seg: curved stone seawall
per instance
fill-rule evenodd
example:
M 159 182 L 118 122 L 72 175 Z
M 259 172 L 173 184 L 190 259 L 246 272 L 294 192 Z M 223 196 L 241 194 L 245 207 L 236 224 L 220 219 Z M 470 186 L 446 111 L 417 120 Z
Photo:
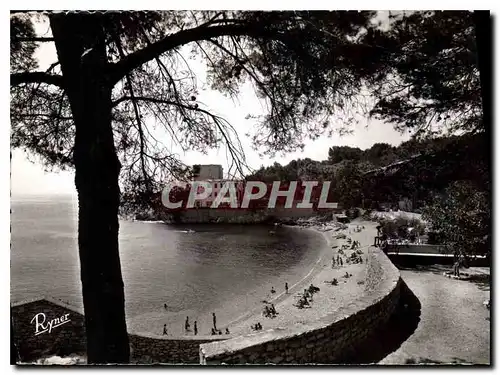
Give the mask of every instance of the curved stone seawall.
M 374 332 L 377 328 L 386 323 L 396 308 L 399 300 L 402 281 L 398 270 L 381 250 L 377 248 L 370 248 L 368 252 L 368 261 L 364 296 L 346 306 L 341 307 L 319 320 L 302 324 L 296 324 L 286 328 L 269 330 L 259 333 L 237 337 L 223 341 L 200 344 L 200 363 L 209 365 L 220 364 L 241 364 L 245 363 L 256 364 L 272 363 L 277 364 L 336 363 L 344 363 L 354 356 L 357 348 L 363 345 L 364 340 Z

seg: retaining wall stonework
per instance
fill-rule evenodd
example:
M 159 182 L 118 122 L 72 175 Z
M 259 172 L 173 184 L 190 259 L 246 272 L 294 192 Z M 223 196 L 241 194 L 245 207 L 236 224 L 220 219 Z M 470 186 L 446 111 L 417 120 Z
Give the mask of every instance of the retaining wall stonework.
M 357 348 L 363 345 L 363 341 L 379 327 L 387 322 L 397 306 L 399 299 L 402 281 L 398 270 L 381 250 L 377 248 L 370 248 L 369 252 L 365 285 L 366 290 L 363 297 L 319 320 L 303 324 L 298 324 L 282 329 L 272 329 L 259 333 L 242 336 L 219 342 L 200 344 L 200 363 L 209 365 L 220 364 L 263 364 L 267 363 L 280 364 L 335 363 L 344 363 L 354 356 Z
M 217 336 L 175 337 L 156 337 L 152 335 L 144 334 L 129 334 L 129 338 L 131 347 L 131 362 L 144 364 L 149 363 L 176 364 L 199 364 L 199 352 L 200 344 L 217 341 L 227 340 L 227 336 L 221 339 Z

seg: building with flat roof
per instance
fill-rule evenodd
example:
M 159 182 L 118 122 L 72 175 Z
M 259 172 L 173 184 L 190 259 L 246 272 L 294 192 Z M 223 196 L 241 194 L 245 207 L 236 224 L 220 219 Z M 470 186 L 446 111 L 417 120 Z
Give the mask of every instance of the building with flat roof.
M 208 180 L 223 180 L 223 169 L 222 165 L 214 164 L 208 165 L 193 165 L 194 173 L 193 180 L 197 181 Z

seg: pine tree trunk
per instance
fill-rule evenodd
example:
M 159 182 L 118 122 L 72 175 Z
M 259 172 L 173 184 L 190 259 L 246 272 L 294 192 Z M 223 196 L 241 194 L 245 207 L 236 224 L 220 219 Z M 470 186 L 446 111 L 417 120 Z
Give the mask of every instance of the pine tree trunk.
M 88 363 L 125 363 L 129 361 L 129 348 L 124 309 L 124 293 L 118 245 L 118 220 L 119 190 L 118 179 L 120 168 L 115 149 L 111 124 L 111 85 L 107 82 L 105 69 L 106 55 L 103 30 L 98 15 L 73 14 L 64 15 L 51 15 L 51 26 L 64 79 L 66 92 L 70 102 L 76 130 L 74 151 L 75 173 L 75 182 L 79 200 L 78 223 L 78 240 L 87 341 Z

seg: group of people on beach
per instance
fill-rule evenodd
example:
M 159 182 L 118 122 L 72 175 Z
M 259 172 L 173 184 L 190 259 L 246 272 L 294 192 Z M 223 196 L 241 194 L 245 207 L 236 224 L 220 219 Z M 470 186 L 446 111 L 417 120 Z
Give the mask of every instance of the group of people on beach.
M 216 329 L 212 327 L 211 330 L 211 335 L 221 335 L 223 334 L 221 330 L 216 330 Z M 229 329 L 227 328 L 226 327 L 225 334 L 229 335 L 230 333 Z
M 356 227 L 352 229 L 353 231 L 358 233 L 362 231 L 362 230 L 366 228 L 363 226 L 356 225 Z M 351 230 L 349 230 L 348 233 L 351 234 Z
M 363 262 L 362 256 L 363 252 L 360 248 L 361 248 L 361 243 L 357 240 L 352 240 L 352 238 L 346 236 L 342 232 L 335 237 L 337 239 L 345 239 L 347 244 L 343 244 L 336 254 L 334 253 L 332 257 L 332 261 L 331 265 L 332 269 L 338 266 L 343 267 L 344 263 L 349 264 L 355 264 L 359 263 L 362 264 Z M 325 281 L 325 283 L 332 285 L 338 285 L 338 281 L 335 277 L 330 281 Z M 357 225 L 354 231 L 356 232 L 360 232 L 366 227 Z M 355 250 L 349 257 L 345 252 L 346 250 Z M 346 278 L 350 278 L 350 274 L 348 272 L 342 277 Z M 331 247 L 334 249 L 340 247 L 336 245 Z
M 262 326 L 260 322 L 258 322 L 254 325 L 251 325 L 251 329 L 255 331 L 259 331 L 262 330 Z
M 353 243 L 347 242 L 351 244 L 351 245 L 350 249 L 353 250 L 354 250 L 358 249 L 361 245 L 359 241 L 355 240 L 353 241 L 351 242 Z
M 216 314 L 213 312 L 212 314 L 213 326 L 211 329 L 211 334 L 214 335 L 218 334 L 221 335 L 223 334 L 221 330 L 217 329 L 217 321 Z M 191 325 L 189 319 L 187 315 L 184 325 L 184 332 L 187 334 L 192 332 L 191 329 Z M 193 330 L 194 335 L 198 335 L 198 326 L 197 321 L 194 321 Z M 168 335 L 168 331 L 167 326 L 168 325 L 164 324 L 163 331 L 163 335 Z M 230 334 L 230 332 L 228 328 L 225 329 L 225 334 Z M 164 304 L 164 309 L 167 310 L 167 304 Z
M 341 254 L 337 254 L 335 258 L 335 254 L 332 258 L 332 268 L 335 268 L 335 265 L 343 266 L 343 261 L 341 256 L 339 255 Z
M 300 296 L 296 306 L 299 308 L 310 307 L 313 300 L 313 295 L 321 289 L 311 284 L 308 289 L 307 287 Z M 278 313 L 275 308 L 274 304 L 266 302 L 266 304 L 263 309 L 263 316 L 269 318 L 274 318 Z M 344 263 L 343 259 L 340 253 L 344 251 L 341 251 L 332 257 L 332 269 L 337 265 L 342 267 Z M 211 329 L 211 335 L 221 335 L 223 334 L 221 330 L 217 329 L 216 318 L 215 313 L 212 313 L 213 321 L 213 326 Z M 354 250 L 358 249 L 361 245 L 359 241 L 348 238 L 347 241 L 353 251 Z M 184 330 L 187 334 L 191 332 L 191 327 L 188 316 L 186 318 L 184 326 Z M 255 331 L 262 330 L 262 324 L 258 322 L 251 326 L 251 329 Z M 198 330 L 197 321 L 195 321 L 193 329 L 194 331 L 194 335 L 198 335 Z M 289 294 L 289 287 L 288 282 L 285 282 L 284 288 L 285 290 L 285 294 Z M 165 323 L 163 331 L 163 335 L 168 335 L 167 326 Z M 354 230 L 359 233 L 364 227 L 357 226 Z M 270 293 L 273 295 L 277 293 L 274 287 L 271 287 Z M 334 285 L 338 284 L 337 278 L 330 282 Z M 225 334 L 230 334 L 229 329 L 225 328 Z M 346 272 L 345 278 L 350 277 L 350 274 Z M 168 310 L 167 304 L 164 304 L 164 309 Z
M 331 263 L 332 270 L 337 265 L 341 267 L 344 265 L 344 261 L 349 264 L 352 263 L 364 263 L 361 256 L 363 253 L 361 249 L 361 243 L 357 240 L 353 241 L 351 237 L 346 237 L 346 244 L 342 244 L 341 248 L 339 249 L 337 253 L 332 256 L 332 265 Z M 356 251 L 349 256 L 345 254 L 345 250 L 353 250 Z M 357 226 L 357 231 L 360 231 L 365 228 Z M 344 238 L 337 234 L 337 239 Z M 339 246 L 337 245 L 331 247 L 336 248 Z M 346 257 L 345 261 L 343 258 L 344 255 Z
M 190 324 L 189 321 L 189 317 L 186 317 L 185 324 L 184 329 L 185 327 L 185 332 L 187 333 L 191 332 Z M 194 321 L 194 335 L 197 335 L 198 333 L 197 321 Z
M 266 298 L 265 300 L 261 301 L 265 304 L 263 308 L 262 315 L 267 318 L 274 318 L 280 313 L 278 313 L 274 304 L 269 302 Z M 255 331 L 263 330 L 262 329 L 262 325 L 259 321 L 253 325 L 251 325 L 251 329 Z M 285 290 L 285 294 L 289 294 L 289 287 L 288 282 L 285 282 L 284 288 Z M 275 286 L 272 286 L 270 292 L 271 295 L 275 295 L 277 293 L 274 287 Z
M 222 335 L 222 331 L 218 330 L 216 330 L 216 329 L 212 327 L 211 330 L 211 335 L 218 335 L 216 334 Z
M 310 306 L 313 301 L 313 294 L 319 292 L 320 288 L 317 287 L 312 284 L 306 290 L 305 288 L 303 293 L 300 297 L 296 305 L 299 309 L 304 308 L 307 306 Z
M 288 282 L 285 282 L 284 288 L 285 290 L 285 294 L 289 294 L 289 287 Z M 272 286 L 270 291 L 271 295 L 277 294 L 276 293 L 276 289 L 275 291 L 274 286 Z
M 335 286 L 339 285 L 338 284 L 338 282 L 337 278 L 334 278 L 330 281 L 325 281 L 325 283 Z
M 278 314 L 275 308 L 274 304 L 270 304 L 270 306 L 266 304 L 264 307 L 263 314 L 264 317 L 270 318 L 274 318 Z

